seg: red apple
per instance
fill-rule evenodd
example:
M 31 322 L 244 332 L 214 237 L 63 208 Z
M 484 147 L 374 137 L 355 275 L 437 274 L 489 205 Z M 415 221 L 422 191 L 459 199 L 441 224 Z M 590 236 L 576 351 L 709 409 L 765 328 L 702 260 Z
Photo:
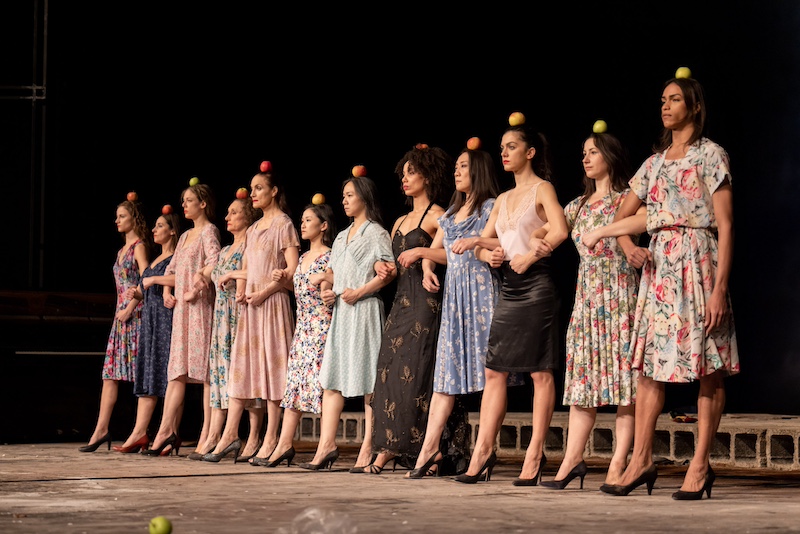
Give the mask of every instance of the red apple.
M 421 150 L 429 148 L 429 146 L 425 143 L 418 143 L 415 147 L 416 149 Z
M 161 213 L 165 215 L 172 213 L 172 206 L 168 204 L 167 204 L 163 206 L 161 210 Z
M 470 150 L 478 150 L 480 147 L 480 143 L 481 145 L 480 139 L 477 137 L 471 137 L 467 142 L 467 148 Z
M 263 173 L 267 173 L 271 171 L 272 169 L 272 165 L 270 161 L 265 160 L 261 162 L 260 167 L 260 171 Z
M 244 199 L 248 197 L 249 195 L 247 188 L 243 187 L 241 187 L 236 191 L 236 195 L 235 195 L 237 199 Z
M 127 193 L 127 200 L 131 202 L 134 202 L 138 200 L 138 195 L 135 191 L 131 191 Z
M 366 169 L 364 165 L 357 165 L 352 168 L 352 175 L 355 177 L 361 177 L 366 176 Z

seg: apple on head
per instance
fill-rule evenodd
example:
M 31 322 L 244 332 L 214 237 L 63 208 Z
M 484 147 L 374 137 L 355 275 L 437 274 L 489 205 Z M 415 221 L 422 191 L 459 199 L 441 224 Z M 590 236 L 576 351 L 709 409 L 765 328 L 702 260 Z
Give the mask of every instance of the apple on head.
M 312 200 L 312 204 L 317 205 L 324 204 L 326 200 L 324 195 L 320 193 L 317 193 L 313 195 Z
M 244 199 L 248 197 L 249 195 L 247 188 L 243 187 L 241 187 L 236 191 L 236 195 L 235 195 L 237 199 Z
M 138 199 L 138 195 L 135 191 L 131 191 L 129 192 L 128 192 L 126 197 L 128 201 L 132 202 L 136 202 Z
M 166 215 L 172 213 L 172 207 L 170 204 L 166 204 L 162 207 L 161 212 L 162 214 Z
M 261 162 L 260 167 L 260 171 L 263 173 L 267 173 L 271 171 L 272 169 L 272 165 L 270 161 L 265 160 Z
M 481 145 L 480 139 L 477 137 L 472 137 L 467 141 L 467 145 L 466 145 L 469 150 L 478 150 L 480 147 L 480 143 Z
M 521 125 L 525 123 L 525 117 L 523 113 L 517 111 L 510 114 L 508 119 L 509 125 L 513 126 L 517 126 Z
M 189 185 L 191 186 L 194 186 L 198 184 L 199 182 L 199 178 L 195 176 L 196 177 L 192 177 L 189 181 Z
M 366 176 L 366 167 L 363 165 L 355 165 L 352 169 L 352 175 L 355 177 L 361 177 Z

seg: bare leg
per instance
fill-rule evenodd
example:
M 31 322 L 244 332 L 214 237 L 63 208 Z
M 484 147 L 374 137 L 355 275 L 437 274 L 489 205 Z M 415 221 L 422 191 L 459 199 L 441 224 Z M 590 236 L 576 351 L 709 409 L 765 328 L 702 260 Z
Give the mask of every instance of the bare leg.
M 485 372 L 486 380 L 481 402 L 478 433 L 468 469 L 466 474 L 470 476 L 476 476 L 494 450 L 495 443 L 503 420 L 505 416 L 507 405 L 507 383 L 508 373 L 495 371 L 487 368 Z
M 339 390 L 324 390 L 323 392 L 320 437 L 315 455 L 313 459 L 310 463 L 315 464 L 319 464 L 325 456 L 337 448 L 336 441 L 336 435 L 339 423 L 340 417 L 344 407 L 344 398 Z
M 532 426 L 532 434 L 520 475 L 521 479 L 531 479 L 538 473 L 544 449 L 544 445 L 553 415 L 555 404 L 555 384 L 552 370 L 539 371 L 531 374 L 534 388 L 533 395 Z
M 576 466 L 582 461 L 588 439 L 596 420 L 597 408 L 587 408 L 574 405 L 570 407 L 566 450 L 561 464 L 555 476 L 554 480 L 563 480 L 571 471 Z
M 99 412 L 96 427 L 89 441 L 90 444 L 102 438 L 108 433 L 108 429 L 114 407 L 118 397 L 119 384 L 117 380 L 104 379 L 102 386 Z
M 249 432 L 246 444 L 241 456 L 248 457 L 256 453 L 261 445 L 260 434 L 265 412 L 265 408 L 263 406 L 259 407 L 253 407 L 247 408 L 248 414 Z
M 146 436 L 149 425 L 157 403 L 157 398 L 153 396 L 139 396 L 137 403 L 137 413 L 134 428 L 127 440 L 123 443 L 123 447 L 129 447 L 144 436 Z
M 244 411 L 244 407 L 247 401 L 247 399 L 229 397 L 227 416 L 223 432 L 221 438 L 212 452 L 216 454 L 219 454 L 239 437 L 238 433 L 241 417 Z
M 197 442 L 199 447 L 195 451 L 200 452 L 199 448 L 200 444 L 207 445 L 208 443 L 209 433 L 211 421 L 211 413 L 212 409 L 210 405 L 210 383 L 204 383 L 203 386 L 202 406 L 203 414 L 203 423 L 200 435 Z
M 618 484 L 627 465 L 627 459 L 633 443 L 635 428 L 635 409 L 634 405 L 618 406 L 616 417 L 615 449 L 611 460 L 609 466 L 605 481 L 606 484 Z
M 718 371 L 701 378 L 698 399 L 697 445 L 682 485 L 681 490 L 686 491 L 699 491 L 704 485 L 706 473 L 708 469 L 711 447 L 719 425 L 726 398 L 722 374 Z
M 207 435 L 207 439 L 203 442 L 198 442 L 195 452 L 202 454 L 205 454 L 212 451 L 216 447 L 220 440 L 227 417 L 227 409 L 215 408 L 211 408 L 211 413 L 209 429 Z
M 153 448 L 156 449 L 160 447 L 164 441 L 170 437 L 173 433 L 177 434 L 178 427 L 182 413 L 183 404 L 186 388 L 186 377 L 185 375 L 169 381 L 166 392 L 164 402 L 164 408 L 159 429 L 153 441 Z
M 416 462 L 415 468 L 421 468 L 432 456 L 440 451 L 440 447 L 441 437 L 445 427 L 448 418 L 451 414 L 455 404 L 455 396 L 446 394 L 434 392 L 431 400 L 425 436 L 421 450 Z
M 266 403 L 267 408 L 266 419 L 267 428 L 264 437 L 263 443 L 258 453 L 259 457 L 265 458 L 271 455 L 278 443 L 278 432 L 280 428 L 282 411 L 279 400 L 267 400 Z
M 633 449 L 630 461 L 619 483 L 621 485 L 628 485 L 632 483 L 647 469 L 653 464 L 652 449 L 657 419 L 663 408 L 665 396 L 664 383 L 654 381 L 652 378 L 640 376 L 638 380 L 635 410 L 635 422 Z
M 302 416 L 303 412 L 289 408 L 285 408 L 283 415 L 283 420 L 278 443 L 270 457 L 270 461 L 274 461 L 291 448 L 293 447 L 293 439 Z
M 373 420 L 373 408 L 371 404 L 372 396 L 371 392 L 370 394 L 364 396 L 364 436 L 355 465 L 361 466 L 370 464 L 370 460 L 372 459 L 372 442 Z

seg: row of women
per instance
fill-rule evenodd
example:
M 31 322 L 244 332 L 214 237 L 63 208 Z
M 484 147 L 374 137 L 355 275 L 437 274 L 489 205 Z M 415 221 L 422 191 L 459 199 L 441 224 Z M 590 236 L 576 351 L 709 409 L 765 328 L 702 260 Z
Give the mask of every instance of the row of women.
M 291 465 L 295 455 L 292 439 L 303 412 L 321 414 L 319 443 L 313 458 L 299 467 L 314 470 L 329 468 L 339 459 L 336 435 L 345 399 L 364 396 L 365 435 L 352 473 L 378 474 L 391 462 L 407 467 L 409 479 L 451 473 L 459 483 L 489 481 L 497 459 L 495 447 L 507 406 L 507 387 L 532 382 L 532 435 L 516 485 L 562 489 L 588 472 L 583 453 L 599 407 L 617 406 L 615 449 L 601 491 L 622 496 L 645 484 L 649 494 L 657 477 L 652 451 L 656 421 L 664 406 L 665 384 L 699 382 L 697 444 L 677 499 L 699 499 L 710 494 L 715 476 L 708 459 L 725 401 L 724 377 L 740 372 L 728 287 L 732 257 L 732 197 L 728 154 L 705 135 L 706 104 L 701 84 L 689 76 L 672 78 L 663 85 L 661 99 L 662 134 L 636 173 L 630 172 L 625 148 L 613 134 L 596 130 L 583 143 L 584 192 L 562 208 L 551 180 L 548 141 L 518 114 L 499 142 L 502 168 L 514 176 L 514 186 L 500 193 L 491 155 L 470 143 L 453 162 L 443 150 L 422 144 L 408 151 L 395 166 L 409 209 L 387 230 L 383 227 L 374 181 L 358 172 L 344 181 L 341 204 L 351 224 L 336 235 L 330 206 L 310 203 L 302 214 L 300 236 L 309 246 L 303 254 L 278 178 L 269 168 L 252 177 L 250 197 L 233 200 L 225 220 L 234 242 L 221 249 L 209 187 L 192 184 L 182 195 L 183 212 L 193 226 L 180 236 L 175 214 L 161 215 L 151 233 L 162 252 L 149 262 L 144 224 L 135 202 L 123 202 L 117 209 L 117 227 L 126 238 L 114 268 L 118 290 L 118 310 L 108 345 L 99 420 L 85 452 L 111 441 L 108 426 L 119 380 L 133 380 L 139 403 L 134 431 L 116 451 L 163 455 L 181 446 L 178 432 L 187 382 L 204 384 L 204 423 L 193 458 L 216 462 L 229 454 L 261 466 Z M 553 480 L 543 481 L 544 445 L 556 401 L 554 371 L 560 368 L 559 299 L 552 275 L 552 252 L 570 235 L 580 257 L 573 308 L 566 332 L 563 405 L 570 407 L 567 448 Z M 472 452 L 463 396 L 481 391 L 479 427 Z M 161 424 L 151 444 L 146 432 L 158 398 L 165 397 Z M 379 293 L 394 280 L 397 288 L 387 316 Z M 243 411 L 249 412 L 250 437 L 243 443 L 238 434 Z M 454 179 L 455 190 L 446 209 L 437 200 Z M 637 246 L 644 231 L 651 236 L 647 248 Z M 266 412 L 266 432 L 259 432 Z

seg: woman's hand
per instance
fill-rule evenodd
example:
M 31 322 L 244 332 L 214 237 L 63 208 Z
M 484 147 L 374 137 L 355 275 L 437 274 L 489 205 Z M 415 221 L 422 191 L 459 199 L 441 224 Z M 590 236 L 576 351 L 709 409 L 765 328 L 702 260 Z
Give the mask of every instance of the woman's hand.
M 398 261 L 404 268 L 408 268 L 417 261 L 422 258 L 422 252 L 421 247 L 413 247 L 415 248 L 408 249 L 402 252 L 398 257 Z
M 193 280 L 192 287 L 195 289 L 200 291 L 208 288 L 208 282 L 202 273 L 195 273 L 193 276 Z
M 177 300 L 175 296 L 171 294 L 166 294 L 163 296 L 164 306 L 169 309 L 174 309 L 175 306 L 177 302 Z
M 274 269 L 271 274 L 271 277 L 272 281 L 280 283 L 283 285 L 283 280 L 287 277 L 287 273 L 282 269 Z
M 458 254 L 462 254 L 467 251 L 474 249 L 477 245 L 478 241 L 478 237 L 472 237 L 470 238 L 462 238 L 457 240 L 452 244 L 451 249 L 453 253 Z
M 332 289 L 327 289 L 322 291 L 320 295 L 322 300 L 327 306 L 333 306 L 336 300 L 336 295 Z
M 344 302 L 350 305 L 353 305 L 360 300 L 361 296 L 361 291 L 357 289 L 346 288 L 339 296 L 341 297 Z
M 493 268 L 499 268 L 504 260 L 505 252 L 502 246 L 499 246 L 492 250 L 488 264 Z
M 528 255 L 520 255 L 516 255 L 510 260 L 509 265 L 513 271 L 519 274 L 525 273 L 528 269 L 534 262 L 530 260 Z
M 594 249 L 602 237 L 598 230 L 592 230 L 580 236 L 580 240 L 589 250 Z
M 325 277 L 324 273 L 313 273 L 308 275 L 308 279 L 311 284 L 317 287 L 319 287 L 322 282 L 323 280 L 324 282 Z
M 641 268 L 647 262 L 652 260 L 652 253 L 646 248 L 634 246 L 625 252 L 628 263 L 635 268 Z
M 534 256 L 536 260 L 552 255 L 553 250 L 552 246 L 548 242 L 543 239 L 536 237 L 530 237 L 529 244 L 531 248 L 531 252 Z
M 722 290 L 717 291 L 715 287 L 706 305 L 706 310 L 704 324 L 705 330 L 705 334 L 709 335 L 712 330 L 723 323 L 727 314 L 727 293 Z
M 136 287 L 130 287 L 125 291 L 124 295 L 126 300 L 130 300 L 136 297 L 137 289 Z
M 265 301 L 267 297 L 266 290 L 259 291 L 252 293 L 247 293 L 245 299 L 248 304 L 254 306 L 260 306 Z
M 115 315 L 116 320 L 120 322 L 126 322 L 131 318 L 132 314 L 132 312 L 128 310 L 127 306 L 126 308 L 123 309 L 118 311 Z
M 432 272 L 426 272 L 423 278 L 422 283 L 423 288 L 427 291 L 431 293 L 437 293 L 440 289 L 440 285 L 439 280 L 436 274 Z
M 379 261 L 374 264 L 374 269 L 377 276 L 383 280 L 390 276 L 392 276 L 396 269 L 395 263 L 391 262 Z
M 142 285 L 145 290 L 154 285 L 154 282 L 153 277 L 144 277 L 142 280 Z

